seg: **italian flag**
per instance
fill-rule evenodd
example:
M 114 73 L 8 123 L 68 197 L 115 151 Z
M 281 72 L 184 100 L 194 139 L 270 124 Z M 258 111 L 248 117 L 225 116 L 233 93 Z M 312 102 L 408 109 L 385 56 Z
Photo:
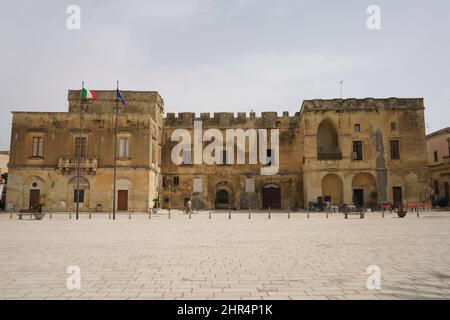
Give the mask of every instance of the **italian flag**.
M 81 98 L 84 99 L 96 99 L 96 94 L 93 90 L 89 90 L 85 88 L 82 89 Z

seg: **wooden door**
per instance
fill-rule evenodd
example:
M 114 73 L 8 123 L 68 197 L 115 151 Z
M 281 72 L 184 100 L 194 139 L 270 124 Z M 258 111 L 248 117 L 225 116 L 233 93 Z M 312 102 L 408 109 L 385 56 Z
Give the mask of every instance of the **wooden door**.
M 32 189 L 30 190 L 29 203 L 29 209 L 35 208 L 40 202 L 40 190 L 38 189 Z
M 399 206 L 403 204 L 402 197 L 402 188 L 400 187 L 393 187 L 393 201 L 395 206 Z
M 364 190 L 362 189 L 353 189 L 353 204 L 358 207 L 363 207 L 364 205 Z
M 281 206 L 281 195 L 280 188 L 277 186 L 265 186 L 263 189 L 263 209 L 271 208 L 274 209 L 279 209 Z
M 128 190 L 118 190 L 118 200 L 117 209 L 120 211 L 127 211 L 128 209 Z

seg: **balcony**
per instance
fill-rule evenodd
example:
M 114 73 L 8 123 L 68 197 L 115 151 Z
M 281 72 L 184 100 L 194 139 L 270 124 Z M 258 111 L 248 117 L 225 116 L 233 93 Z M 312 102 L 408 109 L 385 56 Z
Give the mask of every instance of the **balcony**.
M 318 152 L 317 155 L 317 160 L 342 160 L 342 153 L 340 152 Z
M 61 157 L 58 162 L 58 169 L 63 173 L 70 173 L 77 170 L 78 166 L 78 159 L 75 157 Z M 82 157 L 80 160 L 80 167 L 81 171 L 85 174 L 95 174 L 98 166 L 98 159 L 91 157 Z

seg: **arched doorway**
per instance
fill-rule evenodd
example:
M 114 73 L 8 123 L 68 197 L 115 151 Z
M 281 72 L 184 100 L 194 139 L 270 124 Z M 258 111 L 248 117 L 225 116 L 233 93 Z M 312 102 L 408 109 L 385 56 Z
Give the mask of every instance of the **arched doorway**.
M 281 190 L 279 186 L 275 184 L 268 184 L 263 187 L 263 209 L 271 208 L 276 209 L 280 209 L 281 207 Z
M 230 206 L 233 207 L 233 195 L 232 190 L 230 184 L 225 181 L 216 184 L 215 191 L 215 207 L 218 209 L 228 209 Z
M 333 122 L 328 119 L 324 119 L 318 127 L 317 136 L 317 160 L 342 160 L 342 154 L 339 145 L 339 139 L 337 130 Z
M 87 179 L 81 176 L 79 186 L 80 186 L 79 199 L 79 208 L 89 208 L 89 202 L 90 194 L 89 196 L 90 185 Z M 77 194 L 77 177 L 75 176 L 70 179 L 68 183 L 67 200 L 68 207 L 73 209 L 76 208 Z
M 217 194 L 217 203 L 221 205 L 229 204 L 229 192 L 223 189 L 221 190 L 219 190 Z
M 373 205 L 377 205 L 377 190 L 376 181 L 373 175 L 369 173 L 358 173 L 353 177 L 352 182 L 352 197 L 354 205 L 358 206 Z
M 23 205 L 22 203 L 23 208 L 28 207 L 29 209 L 35 208 L 40 204 L 44 204 L 48 206 L 50 204 L 45 203 L 46 199 L 46 189 L 47 191 L 46 185 L 44 181 L 41 177 L 35 176 L 29 176 L 25 181 L 23 188 Z
M 342 204 L 343 200 L 343 184 L 341 179 L 338 175 L 334 174 L 328 174 L 322 178 L 322 193 L 323 201 L 329 202 L 333 205 L 337 205 Z

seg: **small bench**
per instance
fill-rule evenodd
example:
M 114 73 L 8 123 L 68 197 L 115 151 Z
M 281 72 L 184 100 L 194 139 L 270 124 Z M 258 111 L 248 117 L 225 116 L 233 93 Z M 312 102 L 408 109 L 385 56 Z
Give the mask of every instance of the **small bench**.
M 348 215 L 359 215 L 361 219 L 363 219 L 365 215 L 364 210 L 364 208 L 357 208 L 356 206 L 352 205 L 345 207 L 343 209 L 344 218 L 347 219 L 348 217 Z
M 23 220 L 23 216 L 30 216 L 30 221 L 33 217 L 37 220 L 42 220 L 45 215 L 45 213 L 34 210 L 26 209 L 21 209 L 17 214 L 19 218 L 19 220 Z

